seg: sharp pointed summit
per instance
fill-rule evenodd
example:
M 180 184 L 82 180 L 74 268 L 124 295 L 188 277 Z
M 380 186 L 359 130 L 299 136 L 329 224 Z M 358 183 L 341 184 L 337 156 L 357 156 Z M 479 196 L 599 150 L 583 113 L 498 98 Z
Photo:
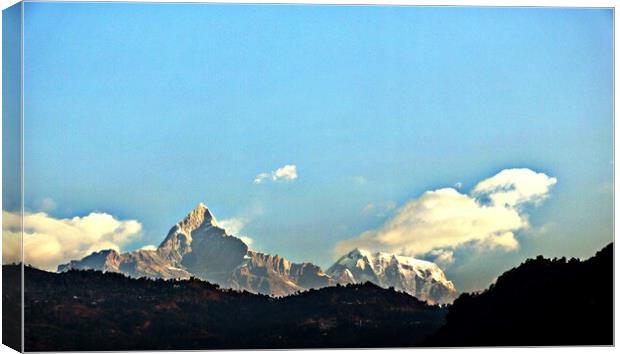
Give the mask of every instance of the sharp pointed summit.
M 190 233 L 195 230 L 207 223 L 211 226 L 217 227 L 217 220 L 205 204 L 201 202 L 182 220 L 177 224 L 184 232 Z

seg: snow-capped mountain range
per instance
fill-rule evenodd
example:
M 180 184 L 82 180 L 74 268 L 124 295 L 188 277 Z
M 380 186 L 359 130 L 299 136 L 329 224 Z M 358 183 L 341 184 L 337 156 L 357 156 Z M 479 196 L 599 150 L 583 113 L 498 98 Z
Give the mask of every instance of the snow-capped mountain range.
M 452 302 L 457 294 L 453 283 L 447 279 L 443 271 L 434 263 L 418 259 L 381 252 L 374 253 L 361 249 L 355 249 L 342 257 L 326 272 L 339 284 L 371 282 L 384 287 L 392 287 L 398 290 L 406 292 L 422 300 L 434 303 L 445 303 Z
M 184 279 L 194 276 L 229 288 L 279 296 L 291 294 L 297 291 L 340 284 L 357 283 L 369 281 L 383 287 L 392 287 L 432 303 L 449 303 L 456 297 L 456 290 L 438 266 L 431 262 L 385 253 L 372 253 L 364 250 L 356 249 L 343 256 L 325 273 L 320 267 L 308 262 L 294 263 L 280 256 L 251 251 L 241 239 L 229 234 L 217 224 L 217 220 L 202 202 L 182 220 L 172 227 L 165 239 L 156 250 L 140 250 L 124 253 L 108 250 L 100 251 L 58 267 L 59 272 L 75 269 L 91 269 L 122 273 L 132 277 L 144 277 L 169 279 L 176 278 Z

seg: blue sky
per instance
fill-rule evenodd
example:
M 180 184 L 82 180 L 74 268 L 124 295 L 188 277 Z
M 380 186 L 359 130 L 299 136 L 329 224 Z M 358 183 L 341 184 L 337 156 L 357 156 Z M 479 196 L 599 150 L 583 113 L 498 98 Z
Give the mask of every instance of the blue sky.
M 202 200 L 220 219 L 243 218 L 247 222 L 241 233 L 252 238 L 256 248 L 300 261 L 312 261 L 326 267 L 334 260 L 334 244 L 383 225 L 400 206 L 429 190 L 461 184 L 458 190 L 467 194 L 478 182 L 508 168 L 528 168 L 558 179 L 547 200 L 526 213 L 533 229 L 519 234 L 520 248 L 513 252 L 493 251 L 472 255 L 448 273 L 462 290 L 483 286 L 500 272 L 535 254 L 588 256 L 612 240 L 613 137 L 613 11 L 606 9 L 315 6 L 25 3 L 25 203 L 28 210 L 39 211 L 47 198 L 56 206 L 46 211 L 55 218 L 81 217 L 93 211 L 106 212 L 121 220 L 138 220 L 143 226 L 142 236 L 124 247 L 129 250 L 161 241 L 171 226 Z M 253 184 L 257 175 L 289 164 L 297 166 L 297 180 Z M 371 203 L 376 212 L 363 211 Z

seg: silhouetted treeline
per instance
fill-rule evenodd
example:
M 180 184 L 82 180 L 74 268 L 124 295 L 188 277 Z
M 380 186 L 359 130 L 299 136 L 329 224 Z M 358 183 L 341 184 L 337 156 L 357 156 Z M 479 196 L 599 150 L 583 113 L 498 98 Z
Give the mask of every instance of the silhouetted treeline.
M 550 260 L 540 257 L 528 260 L 519 266 L 506 272 L 487 290 L 479 294 L 463 294 L 451 305 L 446 319 L 447 323 L 424 344 L 434 346 L 528 346 L 551 345 L 613 345 L 613 242 L 601 250 L 593 257 L 583 262 L 576 259 L 567 260 L 563 258 Z
M 19 265 L 3 266 L 2 270 L 3 274 L 2 289 L 2 343 L 17 351 L 22 351 L 22 340 L 21 336 L 22 320 L 22 305 L 20 291 L 22 287 L 21 264 Z
M 375 347 L 436 346 L 493 346 L 568 345 L 572 344 L 611 345 L 613 341 L 613 243 L 586 261 L 538 258 L 530 260 L 500 276 L 495 284 L 482 293 L 462 295 L 449 307 L 431 306 L 407 294 L 376 286 L 371 283 L 323 288 L 280 298 L 222 289 L 216 285 L 195 279 L 176 281 L 132 279 L 120 274 L 91 271 L 71 271 L 64 273 L 49 273 L 25 266 L 25 351 L 199 349 Z M 3 287 L 3 304 L 19 303 L 20 296 L 18 287 Z M 4 281 L 10 283 L 20 278 L 20 265 L 3 266 Z M 11 311 L 3 311 L 3 321 L 10 320 Z
M 243 348 L 364 347 L 393 346 L 414 346 L 441 326 L 446 309 L 429 305 L 407 294 L 381 288 L 371 283 L 324 288 L 282 298 L 220 289 L 217 285 L 194 279 L 182 281 L 131 279 L 119 274 L 90 271 L 71 271 L 64 273 L 49 273 L 26 266 L 25 351 L 82 350 L 189 349 Z M 18 266 L 5 266 L 5 277 L 18 276 Z M 8 295 L 18 297 L 18 291 Z

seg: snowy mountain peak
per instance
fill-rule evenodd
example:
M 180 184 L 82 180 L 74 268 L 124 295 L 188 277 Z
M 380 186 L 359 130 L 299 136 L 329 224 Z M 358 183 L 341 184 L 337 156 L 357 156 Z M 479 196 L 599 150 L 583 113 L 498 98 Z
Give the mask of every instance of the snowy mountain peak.
M 369 281 L 384 287 L 392 287 L 405 292 L 432 303 L 444 303 L 451 302 L 457 294 L 452 282 L 448 280 L 442 270 L 434 263 L 409 257 L 383 252 L 372 252 L 357 248 L 342 257 L 331 267 L 327 270 L 328 274 L 341 283 L 357 283 Z
M 199 203 L 185 218 L 178 223 L 178 225 L 184 232 L 188 234 L 202 226 L 207 223 L 211 226 L 217 226 L 217 221 L 205 204 Z
M 348 255 L 352 257 L 357 257 L 355 256 L 364 257 L 372 257 L 372 252 L 368 251 L 369 250 L 358 248 L 356 248 L 350 252 L 349 253 Z

